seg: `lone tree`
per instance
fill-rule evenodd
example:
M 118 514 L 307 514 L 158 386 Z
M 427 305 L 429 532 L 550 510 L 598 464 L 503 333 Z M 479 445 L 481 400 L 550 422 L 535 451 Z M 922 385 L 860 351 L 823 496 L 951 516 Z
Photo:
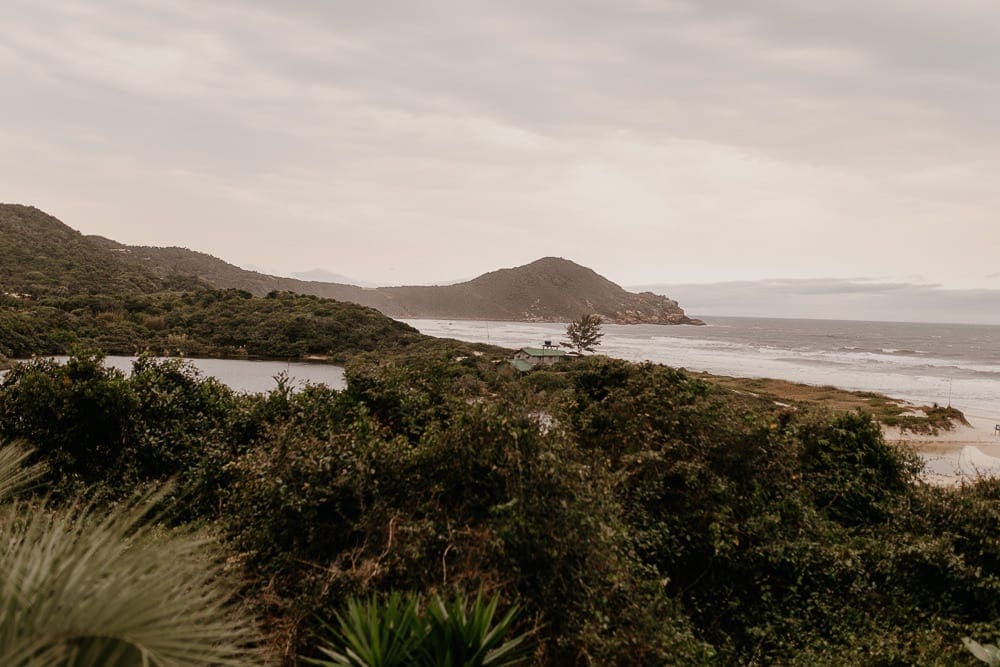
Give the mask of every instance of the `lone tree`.
M 569 323 L 566 330 L 567 341 L 560 342 L 562 346 L 574 349 L 579 353 L 585 352 L 593 352 L 596 346 L 600 344 L 600 340 L 604 335 L 601 330 L 602 318 L 596 314 L 584 314 L 580 318 Z

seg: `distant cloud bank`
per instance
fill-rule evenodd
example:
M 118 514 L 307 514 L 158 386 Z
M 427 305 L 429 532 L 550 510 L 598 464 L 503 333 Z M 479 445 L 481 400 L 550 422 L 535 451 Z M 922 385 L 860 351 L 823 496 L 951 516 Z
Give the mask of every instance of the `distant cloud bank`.
M 650 291 L 676 299 L 690 316 L 728 315 L 741 316 L 931 322 L 956 322 L 1000 325 L 1000 289 L 948 289 L 936 284 L 893 282 L 857 278 L 853 279 L 792 279 L 685 284 L 657 284 L 630 286 L 631 291 Z

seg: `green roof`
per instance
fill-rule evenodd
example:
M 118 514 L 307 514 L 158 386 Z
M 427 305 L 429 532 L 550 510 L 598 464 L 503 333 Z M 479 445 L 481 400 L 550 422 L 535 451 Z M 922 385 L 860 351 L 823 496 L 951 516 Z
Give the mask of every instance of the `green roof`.
M 533 365 L 527 361 L 522 359 L 512 359 L 508 362 L 518 370 L 522 372 L 526 372 L 532 369 Z
M 532 356 L 537 356 L 541 357 L 548 356 L 565 356 L 566 352 L 560 349 L 546 348 L 522 348 L 522 351 Z

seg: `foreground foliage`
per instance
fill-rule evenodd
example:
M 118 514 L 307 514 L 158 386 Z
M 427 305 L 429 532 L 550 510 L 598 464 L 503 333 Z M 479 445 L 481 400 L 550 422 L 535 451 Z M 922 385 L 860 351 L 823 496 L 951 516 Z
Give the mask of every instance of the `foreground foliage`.
M 90 509 L 55 508 L 46 504 L 8 501 L 0 508 L 0 542 L 5 545 L 0 557 L 0 664 L 14 666 L 50 665 L 54 666 L 213 665 L 254 665 L 261 657 L 251 648 L 257 640 L 257 627 L 233 609 L 231 588 L 226 586 L 209 541 L 191 534 L 160 534 L 143 520 L 156 497 L 119 507 L 105 515 Z M 10 446 L 0 448 L 0 494 L 6 497 L 40 471 L 17 472 L 27 453 Z
M 981 644 L 967 637 L 963 639 L 963 643 L 972 655 L 982 662 L 993 667 L 1000 664 L 1000 648 L 991 644 Z
M 437 590 L 480 591 L 521 607 L 509 630 L 515 635 L 535 629 L 532 662 L 545 665 L 774 664 L 972 664 L 961 638 L 995 644 L 1000 632 L 1000 546 L 994 529 L 1000 519 L 1000 482 L 985 481 L 950 490 L 922 485 L 916 456 L 885 443 L 872 418 L 860 413 L 828 414 L 795 409 L 709 384 L 674 368 L 587 357 L 520 377 L 462 348 L 416 344 L 412 354 L 357 358 L 348 366 L 346 391 L 317 386 L 293 393 L 285 384 L 267 395 L 238 395 L 178 363 L 143 359 L 129 378 L 103 367 L 97 357 L 81 356 L 62 366 L 39 361 L 15 369 L 0 385 L 0 436 L 26 438 L 50 469 L 42 481 L 54 498 L 75 498 L 82 488 L 109 506 L 130 496 L 135 488 L 177 476 L 186 511 L 174 521 L 215 526 L 223 534 L 230 566 L 242 576 L 244 594 L 267 620 L 268 643 L 290 664 L 300 655 L 323 660 L 321 618 L 350 617 L 344 602 L 406 589 L 429 599 Z

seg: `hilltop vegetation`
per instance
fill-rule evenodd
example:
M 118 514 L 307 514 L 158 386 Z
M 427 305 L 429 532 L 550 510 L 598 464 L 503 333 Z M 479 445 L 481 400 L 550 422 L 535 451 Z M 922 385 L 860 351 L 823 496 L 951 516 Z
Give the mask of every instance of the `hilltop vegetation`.
M 0 366 L 7 365 L 6 359 L 66 353 L 79 346 L 112 354 L 134 354 L 145 351 L 166 356 L 190 356 L 294 359 L 312 356 L 340 362 L 360 352 L 396 350 L 427 339 L 411 327 L 390 319 L 373 309 L 359 305 L 286 292 L 272 292 L 257 297 L 246 291 L 213 289 L 207 281 L 191 272 L 203 264 L 182 261 L 195 253 L 179 249 L 163 249 L 158 261 L 151 261 L 103 238 L 85 237 L 35 208 L 0 204 L 0 242 L 7 251 L 0 253 Z M 169 256 L 181 262 L 169 270 L 162 264 Z
M 161 280 L 171 280 L 178 276 L 193 277 L 204 285 L 220 289 L 235 289 L 249 292 L 256 296 L 264 296 L 273 291 L 283 291 L 357 302 L 353 297 L 359 289 L 352 286 L 306 281 L 269 275 L 241 268 L 206 253 L 179 247 L 128 246 L 102 237 L 86 237 L 96 245 L 116 255 L 120 261 L 139 271 L 151 273 Z
M 279 292 L 260 299 L 242 291 L 202 289 L 196 292 L 160 292 L 151 294 L 50 296 L 37 299 L 0 296 L 0 354 L 13 358 L 64 353 L 81 346 L 111 354 L 134 354 L 145 351 L 166 356 L 189 356 L 298 359 L 311 355 L 341 362 L 360 352 L 402 348 L 427 338 L 406 324 L 392 320 L 370 308 L 307 296 Z
M 675 301 L 647 292 L 639 294 L 630 293 L 592 270 L 562 258 L 546 257 L 523 266 L 490 272 L 470 281 L 447 286 L 378 288 L 375 292 L 385 296 L 390 301 L 382 311 L 394 316 L 521 321 L 570 321 L 583 313 L 596 314 L 611 323 L 698 324 L 702 322 L 688 318 Z
M 712 385 L 674 368 L 589 357 L 522 376 L 506 372 L 484 356 L 416 344 L 408 353 L 358 356 L 348 364 L 346 391 L 314 386 L 296 394 L 283 387 L 267 395 L 240 395 L 176 362 L 141 360 L 129 378 L 84 356 L 63 367 L 42 360 L 18 367 L 0 383 L 0 437 L 26 439 L 50 466 L 42 492 L 73 499 L 81 489 L 109 504 L 168 477 L 180 480 L 172 521 L 215 527 L 245 597 L 265 622 L 268 647 L 287 662 L 316 650 L 317 618 L 331 619 L 350 596 L 390 592 L 499 594 L 503 610 L 518 602 L 524 611 L 516 631 L 534 629 L 536 665 L 785 664 L 970 664 L 959 639 L 968 634 L 985 643 L 1000 635 L 1000 548 L 994 534 L 1000 506 L 998 484 L 989 480 L 957 489 L 932 488 L 918 482 L 916 457 L 887 444 L 868 415 L 796 411 Z
M 33 207 L 0 203 L 0 246 L 5 250 L 0 255 L 0 292 L 38 296 L 54 294 L 130 294 L 150 292 L 180 285 L 192 286 L 194 282 L 174 275 L 169 283 L 149 272 L 126 264 L 117 257 L 54 218 Z

